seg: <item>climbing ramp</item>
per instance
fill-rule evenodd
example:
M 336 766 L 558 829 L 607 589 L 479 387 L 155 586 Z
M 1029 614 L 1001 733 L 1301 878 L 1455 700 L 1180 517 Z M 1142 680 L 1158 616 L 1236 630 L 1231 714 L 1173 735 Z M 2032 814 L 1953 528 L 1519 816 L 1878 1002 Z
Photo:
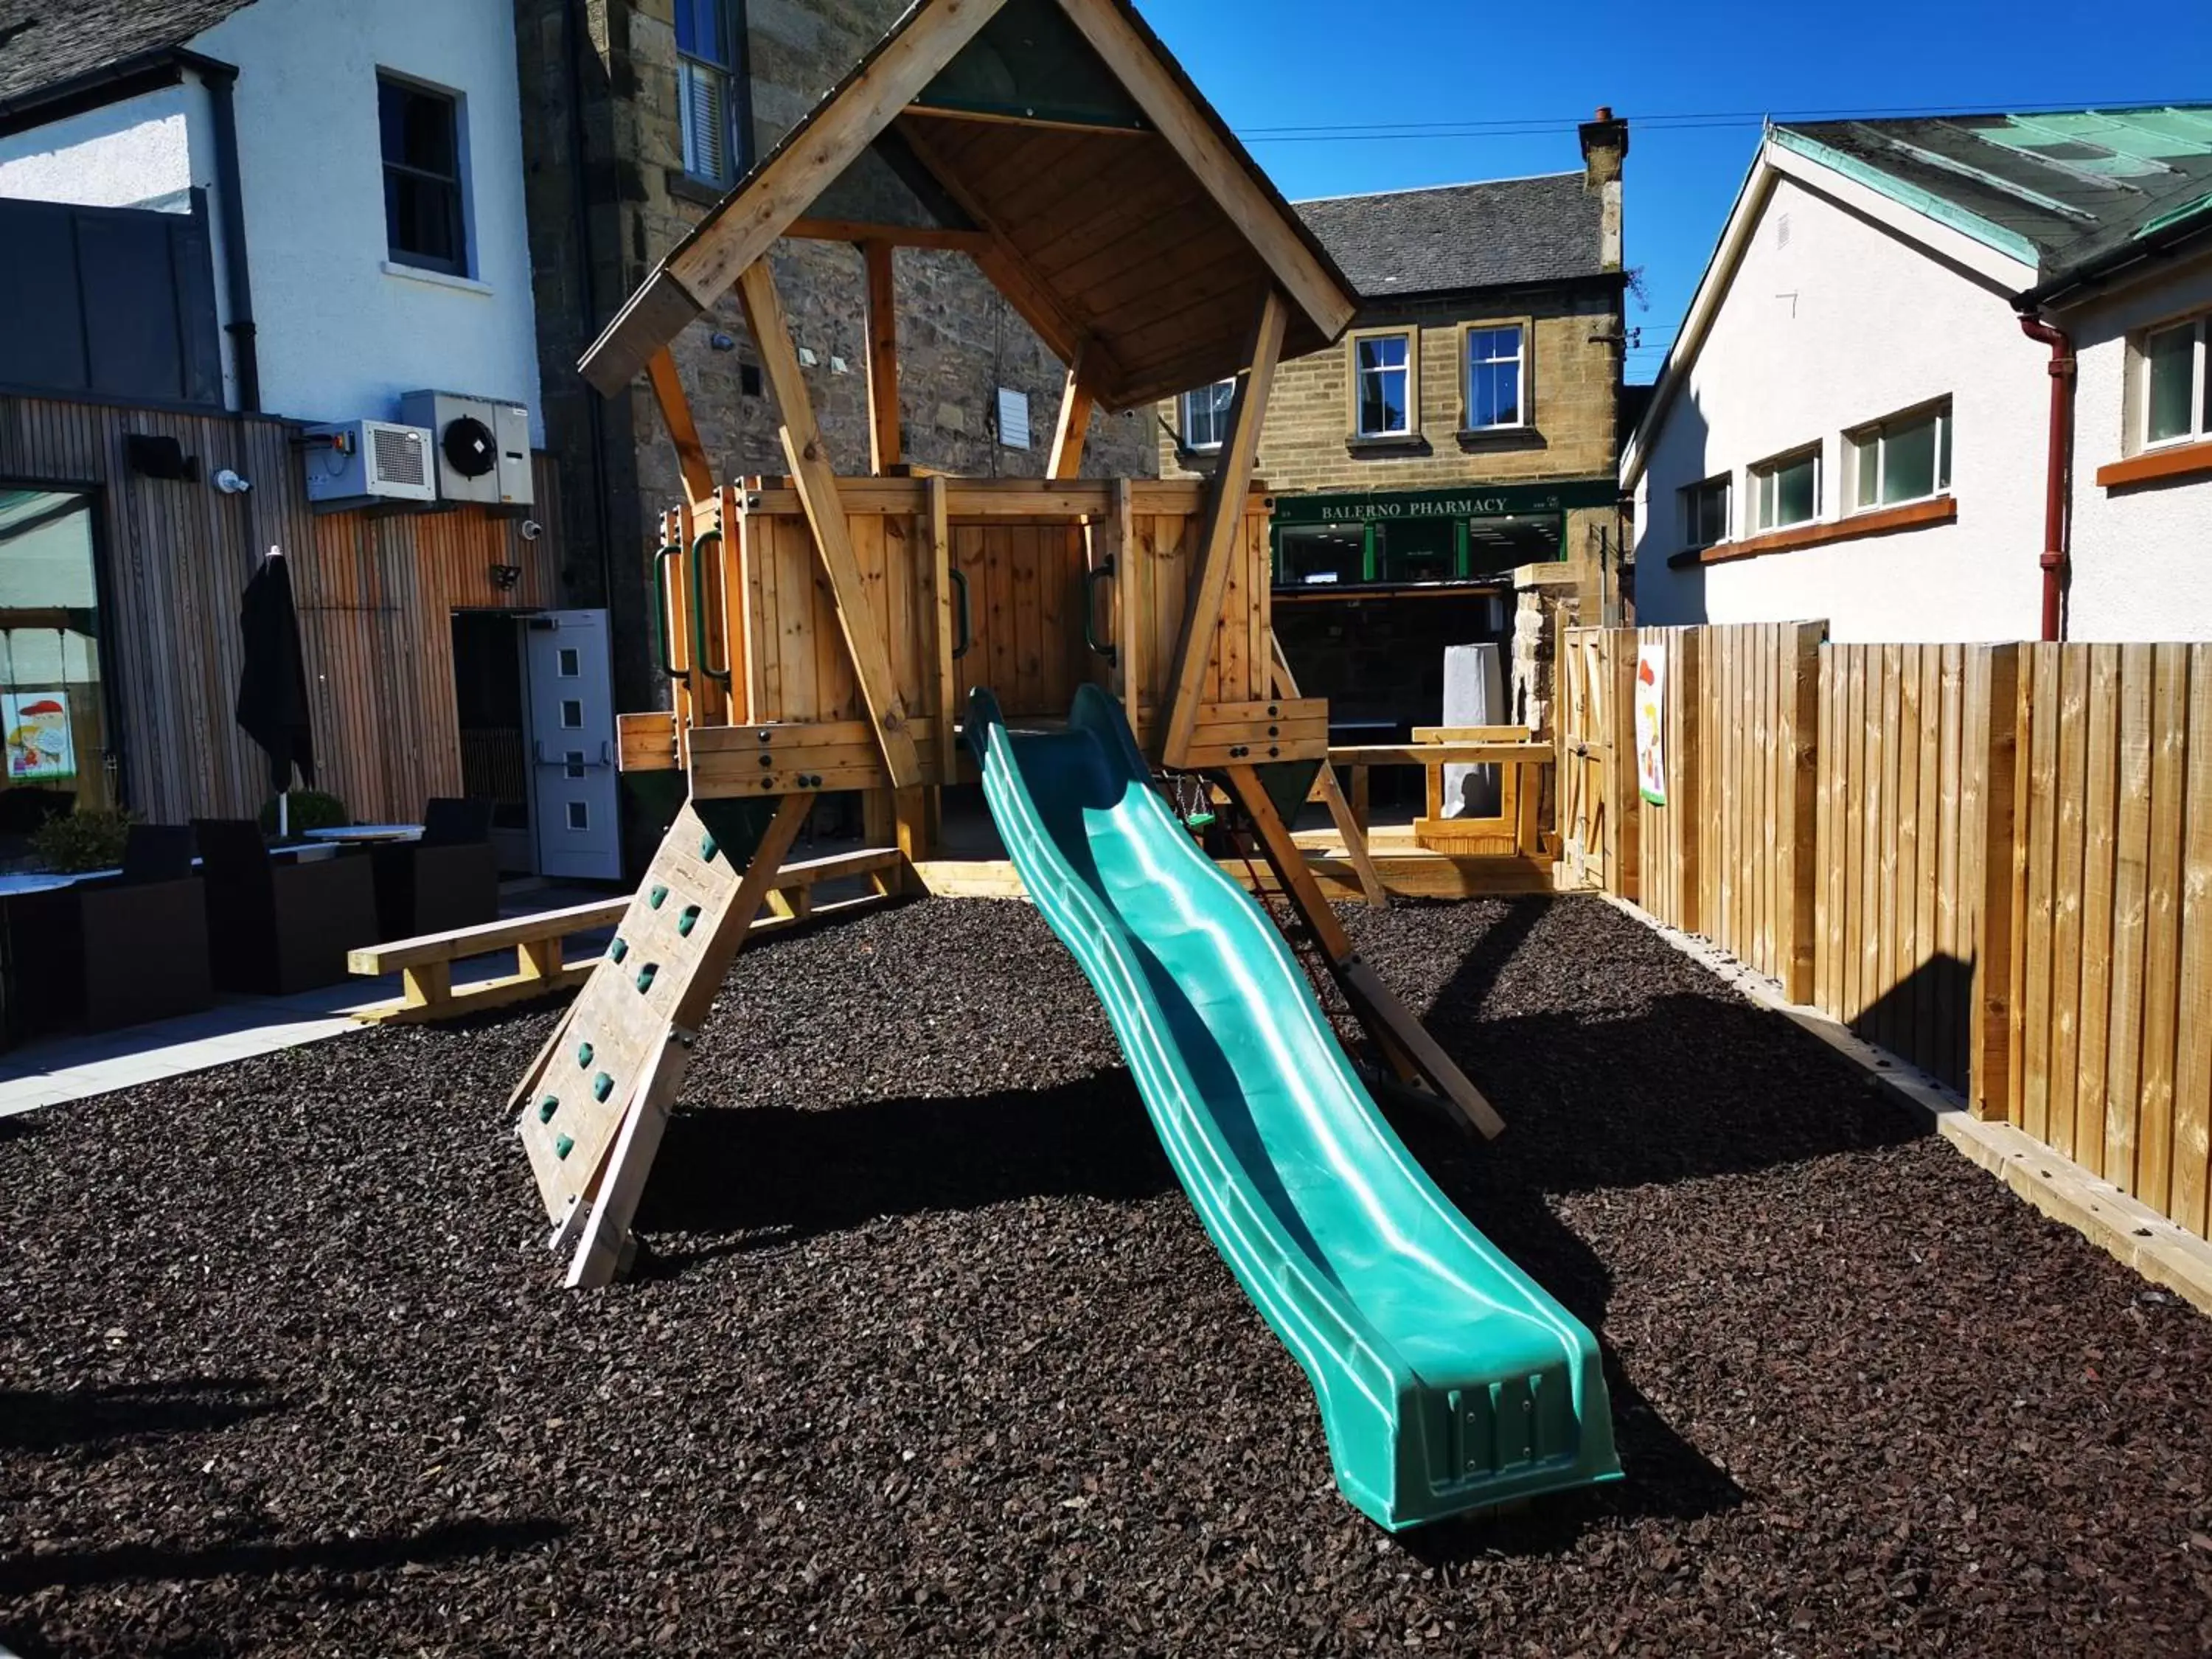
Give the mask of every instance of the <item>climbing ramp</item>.
M 1010 732 L 988 691 L 972 696 L 967 741 L 981 751 L 985 796 L 1025 887 L 1098 991 L 1161 1140 L 1209 1234 L 1248 1294 L 1304 1370 L 1316 1395 L 1340 1489 L 1365 1515 L 1394 1531 L 1513 1499 L 1618 1477 L 1607 1394 L 1595 1338 L 1460 1215 L 1398 1140 L 1353 1072 L 1284 938 L 1248 896 L 1206 856 L 1157 793 L 1118 704 L 1095 687 L 1081 688 L 1064 732 Z
M 679 809 L 609 947 L 512 1097 L 520 1136 L 554 1230 L 555 1249 L 574 1248 L 567 1282 L 572 1286 L 607 1284 L 626 1264 L 631 1251 L 630 1224 L 696 1035 L 816 797 L 795 793 L 770 802 L 694 801 Z

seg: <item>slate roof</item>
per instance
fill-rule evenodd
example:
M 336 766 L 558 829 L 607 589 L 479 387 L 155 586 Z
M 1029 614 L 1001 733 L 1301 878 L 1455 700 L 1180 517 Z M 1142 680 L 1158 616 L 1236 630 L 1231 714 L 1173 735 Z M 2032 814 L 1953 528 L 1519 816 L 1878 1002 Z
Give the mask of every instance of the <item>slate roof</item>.
M 1372 194 L 1316 199 L 1291 204 L 1366 300 L 1571 279 L 1602 274 L 1601 195 L 1586 188 L 1584 173 L 1577 172 Z
M 0 0 L 0 102 L 13 100 L 143 55 L 183 45 L 250 3 L 252 0 Z
M 1951 209 L 1995 229 L 2015 253 L 2037 266 L 2039 286 L 2092 266 L 2179 215 L 2212 210 L 2212 105 L 1778 124 L 1775 134 L 1787 145 L 1793 136 L 1832 153 L 1848 167 L 1880 175 L 1872 182 L 1897 198 L 1942 216 Z

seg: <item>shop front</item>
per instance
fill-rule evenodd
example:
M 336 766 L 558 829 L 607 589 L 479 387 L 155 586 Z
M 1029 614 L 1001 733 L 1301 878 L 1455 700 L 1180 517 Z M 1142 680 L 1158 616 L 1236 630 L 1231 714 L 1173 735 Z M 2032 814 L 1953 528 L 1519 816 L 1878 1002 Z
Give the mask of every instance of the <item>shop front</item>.
M 1568 555 L 1570 513 L 1613 507 L 1619 485 L 1609 477 L 1528 484 L 1488 484 L 1431 489 L 1304 494 L 1277 496 L 1273 520 L 1274 583 L 1279 592 L 1328 589 L 1415 587 L 1502 579 L 1520 565 L 1560 560 Z

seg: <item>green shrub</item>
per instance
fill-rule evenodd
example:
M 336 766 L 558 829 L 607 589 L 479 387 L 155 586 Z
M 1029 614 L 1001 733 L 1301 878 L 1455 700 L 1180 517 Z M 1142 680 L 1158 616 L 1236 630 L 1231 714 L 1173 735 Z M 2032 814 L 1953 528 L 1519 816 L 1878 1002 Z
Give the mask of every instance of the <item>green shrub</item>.
M 80 810 L 51 818 L 35 830 L 31 838 L 32 850 L 48 870 L 69 873 L 118 866 L 121 863 L 132 815 L 113 809 Z
M 352 821 L 345 804 L 333 794 L 310 789 L 294 790 L 289 796 L 289 825 L 290 833 L 296 836 L 310 830 L 340 828 L 349 825 Z M 272 796 L 261 809 L 258 820 L 264 833 L 274 836 L 278 829 L 279 800 Z

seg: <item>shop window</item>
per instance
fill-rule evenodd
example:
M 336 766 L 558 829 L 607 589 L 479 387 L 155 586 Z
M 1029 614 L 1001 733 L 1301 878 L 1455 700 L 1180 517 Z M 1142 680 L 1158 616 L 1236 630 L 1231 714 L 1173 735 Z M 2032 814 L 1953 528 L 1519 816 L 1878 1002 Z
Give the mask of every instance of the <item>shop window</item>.
M 710 185 L 726 188 L 735 181 L 738 143 L 734 117 L 732 37 L 726 0 L 676 0 L 675 10 L 678 55 L 678 82 L 684 173 Z
M 1232 378 L 1182 395 L 1182 447 L 1189 452 L 1218 450 L 1225 439 L 1236 382 Z
M 1465 428 L 1471 432 L 1526 425 L 1525 403 L 1526 328 L 1518 325 L 1469 327 L 1464 335 Z
M 1689 549 L 1702 549 L 1726 540 L 1729 532 L 1733 476 L 1724 474 L 1684 488 L 1681 491 L 1684 545 Z
M 1472 578 L 1495 575 L 1526 564 L 1558 561 L 1564 554 L 1564 518 L 1557 514 L 1476 516 L 1466 520 L 1468 547 L 1466 574 Z
M 2139 346 L 2142 387 L 2142 447 L 2198 441 L 2212 436 L 2212 364 L 2208 364 L 2208 329 L 2212 329 L 2212 319 L 2202 318 L 2147 332 Z
M 1819 517 L 1820 493 L 1820 452 L 1817 446 L 1764 461 L 1752 468 L 1753 532 L 1763 532 L 1809 523 Z
M 5 786 L 0 786 L 0 844 L 27 835 L 48 816 L 112 804 L 94 533 L 93 499 L 83 493 L 0 488 L 0 731 L 4 731 Z
M 1449 518 L 1398 520 L 1376 526 L 1378 574 L 1382 581 L 1396 584 L 1434 583 L 1452 580 L 1463 574 L 1458 551 L 1458 521 Z
M 1857 511 L 1928 499 L 1948 491 L 1950 484 L 1951 407 L 1948 401 L 1890 419 L 1846 434 L 1853 473 L 1852 507 Z
M 468 275 L 459 100 L 451 94 L 380 75 L 377 83 L 389 260 L 394 263 L 460 276 Z
M 1353 434 L 1358 438 L 1410 437 L 1414 430 L 1417 390 L 1413 331 L 1410 329 L 1356 334 L 1350 338 L 1352 362 Z
M 1294 587 L 1351 585 L 1366 580 L 1364 527 L 1352 523 L 1286 527 L 1280 532 L 1275 575 L 1276 585 Z

